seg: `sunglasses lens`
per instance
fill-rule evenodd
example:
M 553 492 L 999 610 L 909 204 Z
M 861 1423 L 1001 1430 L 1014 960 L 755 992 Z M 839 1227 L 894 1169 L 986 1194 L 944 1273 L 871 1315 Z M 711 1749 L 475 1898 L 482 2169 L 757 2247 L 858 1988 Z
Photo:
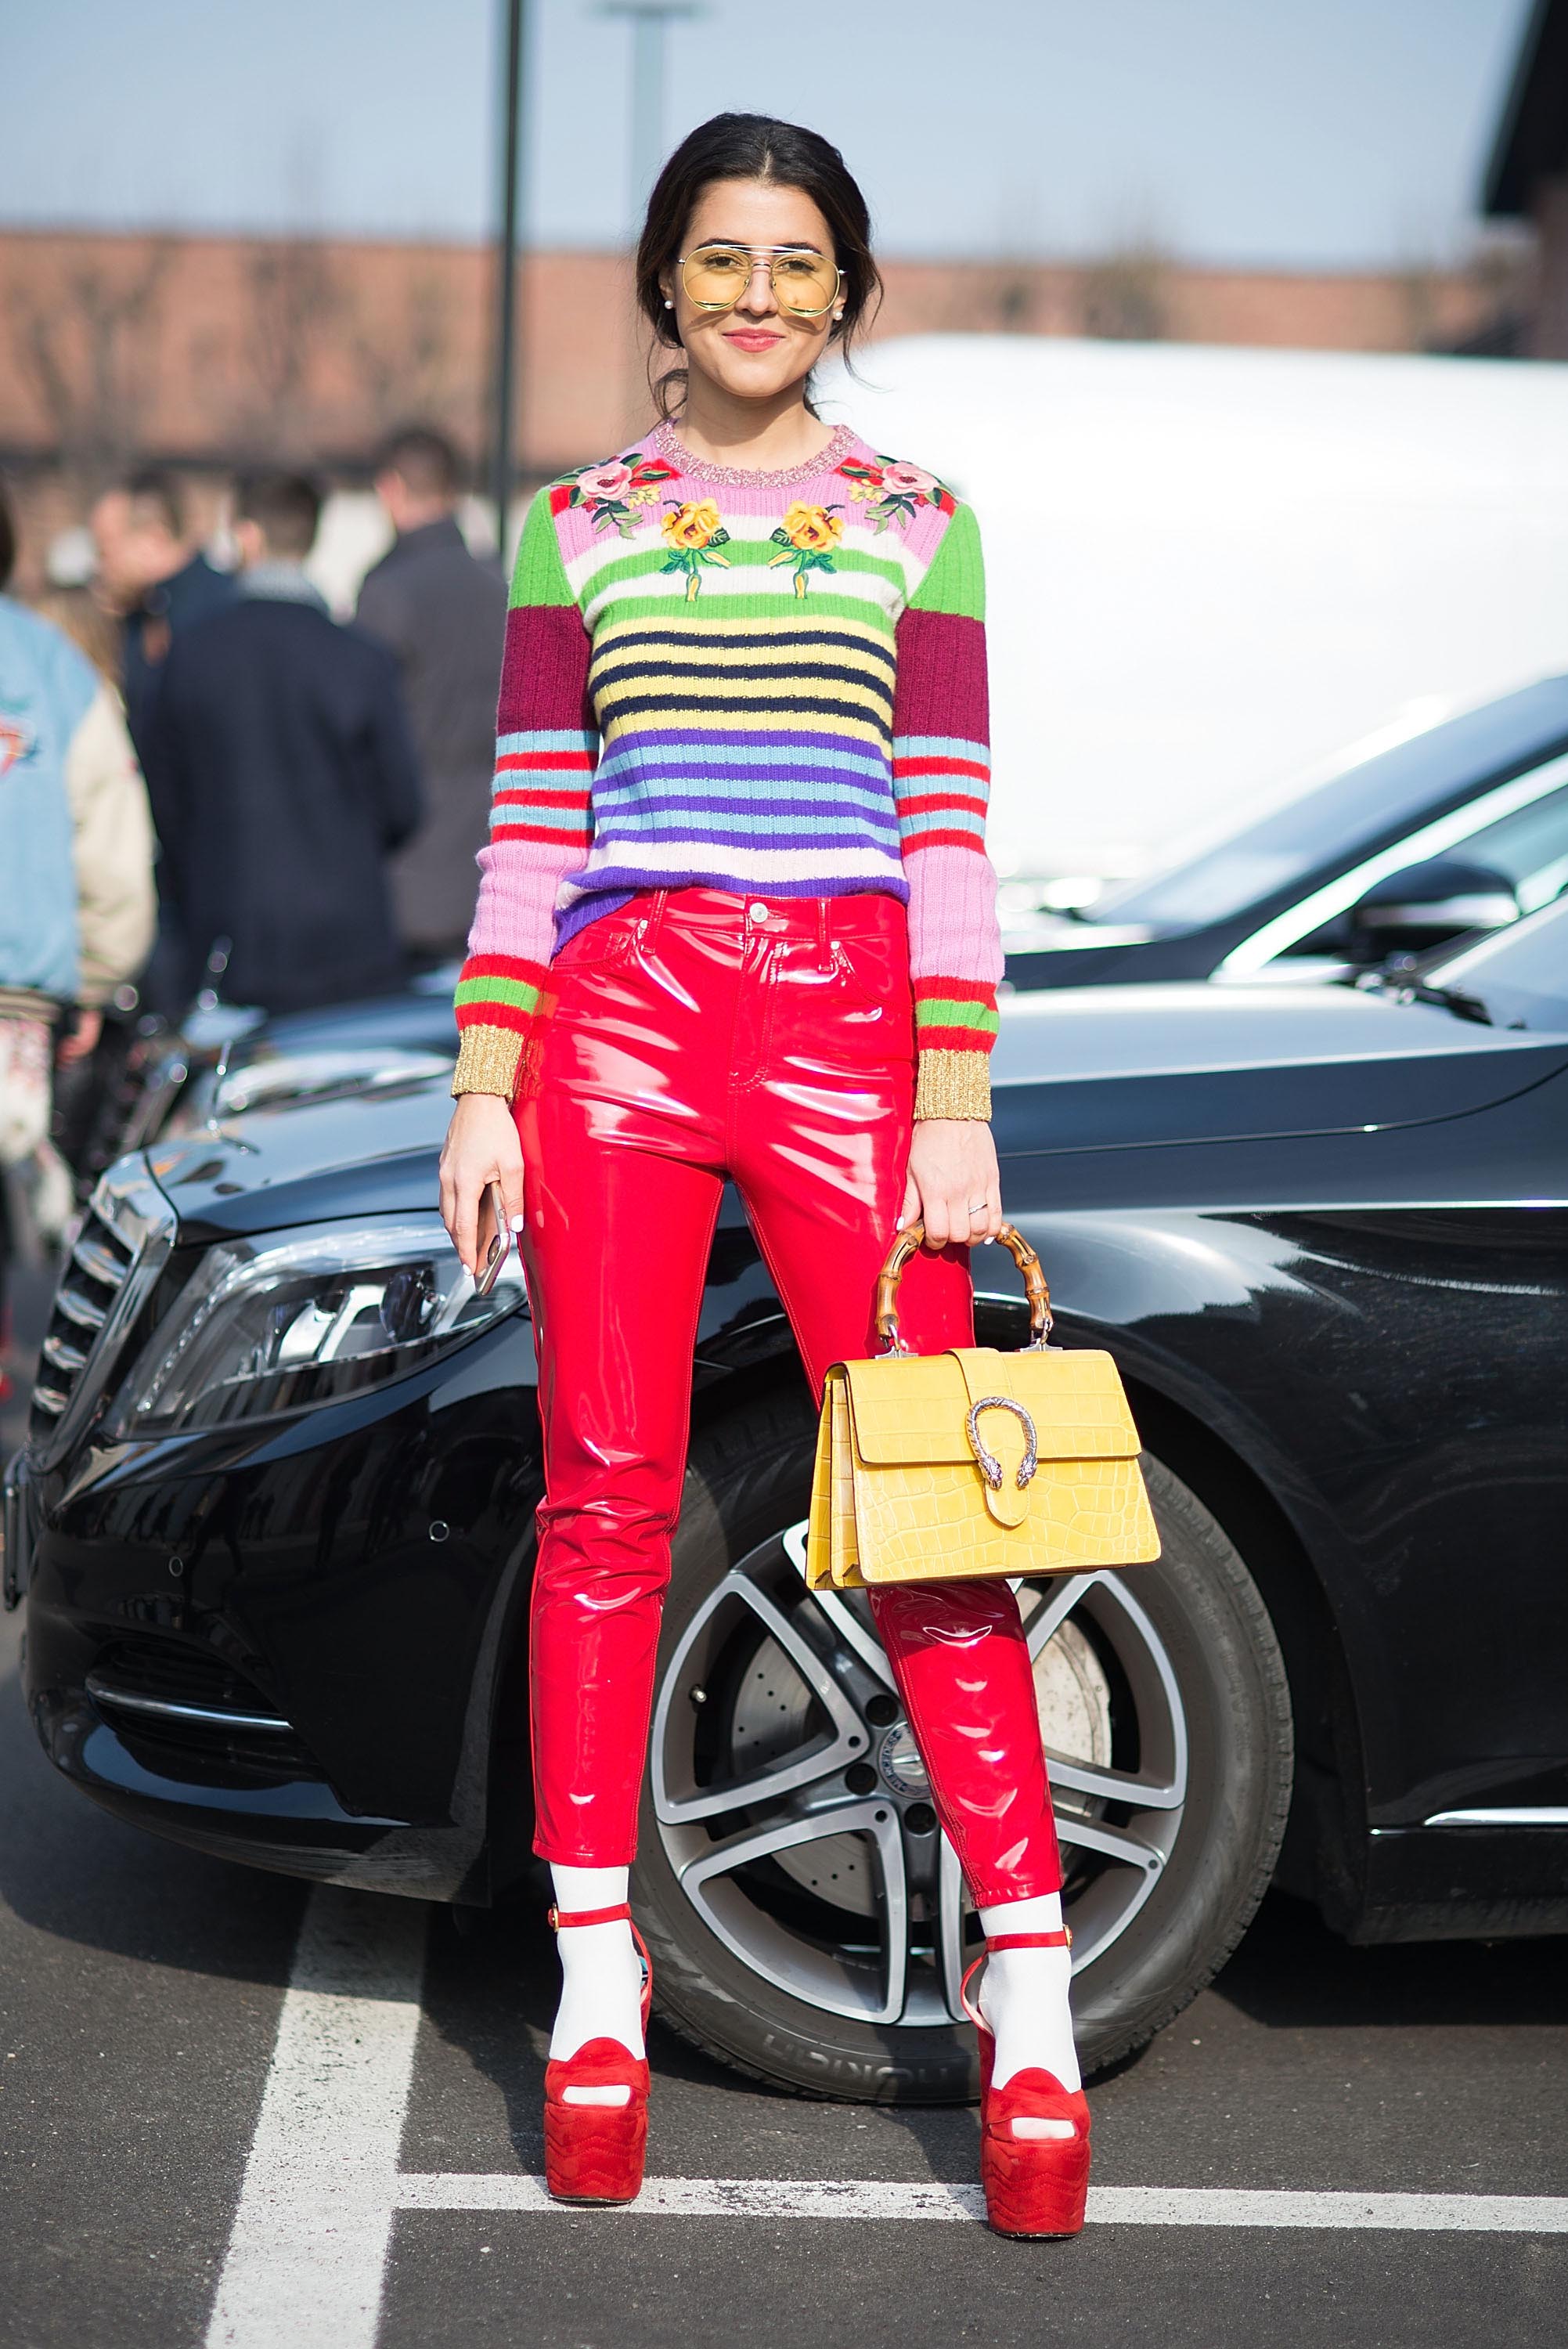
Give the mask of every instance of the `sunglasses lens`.
M 778 255 L 773 264 L 773 286 L 780 307 L 800 316 L 818 316 L 830 307 L 837 291 L 838 274 L 834 265 L 819 254 L 804 254 Z
M 711 244 L 696 250 L 682 264 L 682 282 L 688 298 L 699 306 L 717 310 L 732 306 L 747 290 L 752 275 L 752 257 L 744 248 Z M 820 316 L 830 307 L 837 295 L 839 279 L 835 266 L 820 255 L 803 253 L 775 255 L 771 266 L 775 296 L 781 309 L 797 316 Z
M 742 249 L 725 246 L 705 246 L 686 257 L 682 267 L 682 283 L 689 299 L 702 306 L 719 308 L 732 305 L 745 292 L 749 281 L 751 265 L 748 254 Z

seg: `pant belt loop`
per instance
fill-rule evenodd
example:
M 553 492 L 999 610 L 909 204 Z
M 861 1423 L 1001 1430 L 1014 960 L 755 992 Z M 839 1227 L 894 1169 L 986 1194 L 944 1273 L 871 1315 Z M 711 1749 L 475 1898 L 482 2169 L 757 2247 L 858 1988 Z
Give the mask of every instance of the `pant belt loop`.
M 832 936 L 830 916 L 830 901 L 826 895 L 816 900 L 818 943 L 825 957 L 832 943 Z
M 640 944 L 645 947 L 651 947 L 656 940 L 665 908 L 668 894 L 667 889 L 660 888 L 653 892 L 650 904 L 641 926 Z

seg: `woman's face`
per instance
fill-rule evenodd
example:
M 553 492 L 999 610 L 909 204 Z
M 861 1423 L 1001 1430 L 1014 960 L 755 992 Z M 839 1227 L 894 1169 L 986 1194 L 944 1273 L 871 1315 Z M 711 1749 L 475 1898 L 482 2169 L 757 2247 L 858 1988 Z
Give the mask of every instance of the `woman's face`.
M 676 326 L 692 368 L 733 397 L 767 401 L 803 379 L 820 356 L 834 323 L 835 300 L 817 316 L 797 314 L 775 294 L 766 264 L 754 266 L 733 307 L 717 311 L 702 308 L 688 296 L 676 266 L 662 280 L 665 295 L 673 302 Z M 830 285 L 835 252 L 829 226 L 815 202 L 799 190 L 749 179 L 711 181 L 701 192 L 687 224 L 681 252 L 687 256 L 707 246 L 745 248 L 789 247 L 830 264 L 826 283 Z M 807 285 L 795 298 L 814 303 L 820 296 Z

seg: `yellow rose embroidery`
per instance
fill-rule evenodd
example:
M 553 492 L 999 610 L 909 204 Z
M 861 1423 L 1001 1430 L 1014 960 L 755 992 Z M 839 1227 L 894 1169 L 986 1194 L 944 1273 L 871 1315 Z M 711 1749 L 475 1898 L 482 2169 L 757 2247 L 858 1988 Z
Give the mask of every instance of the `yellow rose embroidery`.
M 686 601 L 694 601 L 701 590 L 700 566 L 713 563 L 727 568 L 730 558 L 717 551 L 729 542 L 730 533 L 722 526 L 719 507 L 712 499 L 673 505 L 661 521 L 661 530 L 670 548 L 661 571 L 665 573 L 682 571 L 686 574 Z
M 791 547 L 797 550 L 816 553 L 826 553 L 842 536 L 843 523 L 840 515 L 822 507 L 795 502 L 786 510 L 783 527 Z
M 683 504 L 665 514 L 661 526 L 663 533 L 673 546 L 688 550 L 702 550 L 714 541 L 720 532 L 720 510 L 714 500 L 705 500 Z
M 795 502 L 786 511 L 781 526 L 774 530 L 770 538 L 781 551 L 769 559 L 769 568 L 790 562 L 795 565 L 794 594 L 799 599 L 808 593 L 810 573 L 814 569 L 831 570 L 835 567 L 830 551 L 843 536 L 843 519 L 834 508 Z

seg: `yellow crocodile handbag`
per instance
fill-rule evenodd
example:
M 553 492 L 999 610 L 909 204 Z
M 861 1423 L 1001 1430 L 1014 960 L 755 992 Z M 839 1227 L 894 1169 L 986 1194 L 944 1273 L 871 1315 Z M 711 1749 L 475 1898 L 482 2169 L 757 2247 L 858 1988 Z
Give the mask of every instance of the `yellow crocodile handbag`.
M 895 1304 L 902 1268 L 923 1241 L 923 1226 L 915 1222 L 894 1240 L 877 1284 L 875 1319 L 886 1353 L 830 1368 L 820 1419 L 806 1554 L 806 1579 L 814 1588 L 1080 1572 L 1154 1560 L 1161 1550 L 1139 1462 L 1140 1442 L 1114 1361 L 1105 1351 L 1049 1347 L 1049 1290 L 1037 1253 L 1011 1225 L 1000 1233 L 1023 1272 L 1032 1323 L 1029 1345 L 1017 1352 L 968 1347 L 923 1358 L 908 1352 L 900 1335 Z

